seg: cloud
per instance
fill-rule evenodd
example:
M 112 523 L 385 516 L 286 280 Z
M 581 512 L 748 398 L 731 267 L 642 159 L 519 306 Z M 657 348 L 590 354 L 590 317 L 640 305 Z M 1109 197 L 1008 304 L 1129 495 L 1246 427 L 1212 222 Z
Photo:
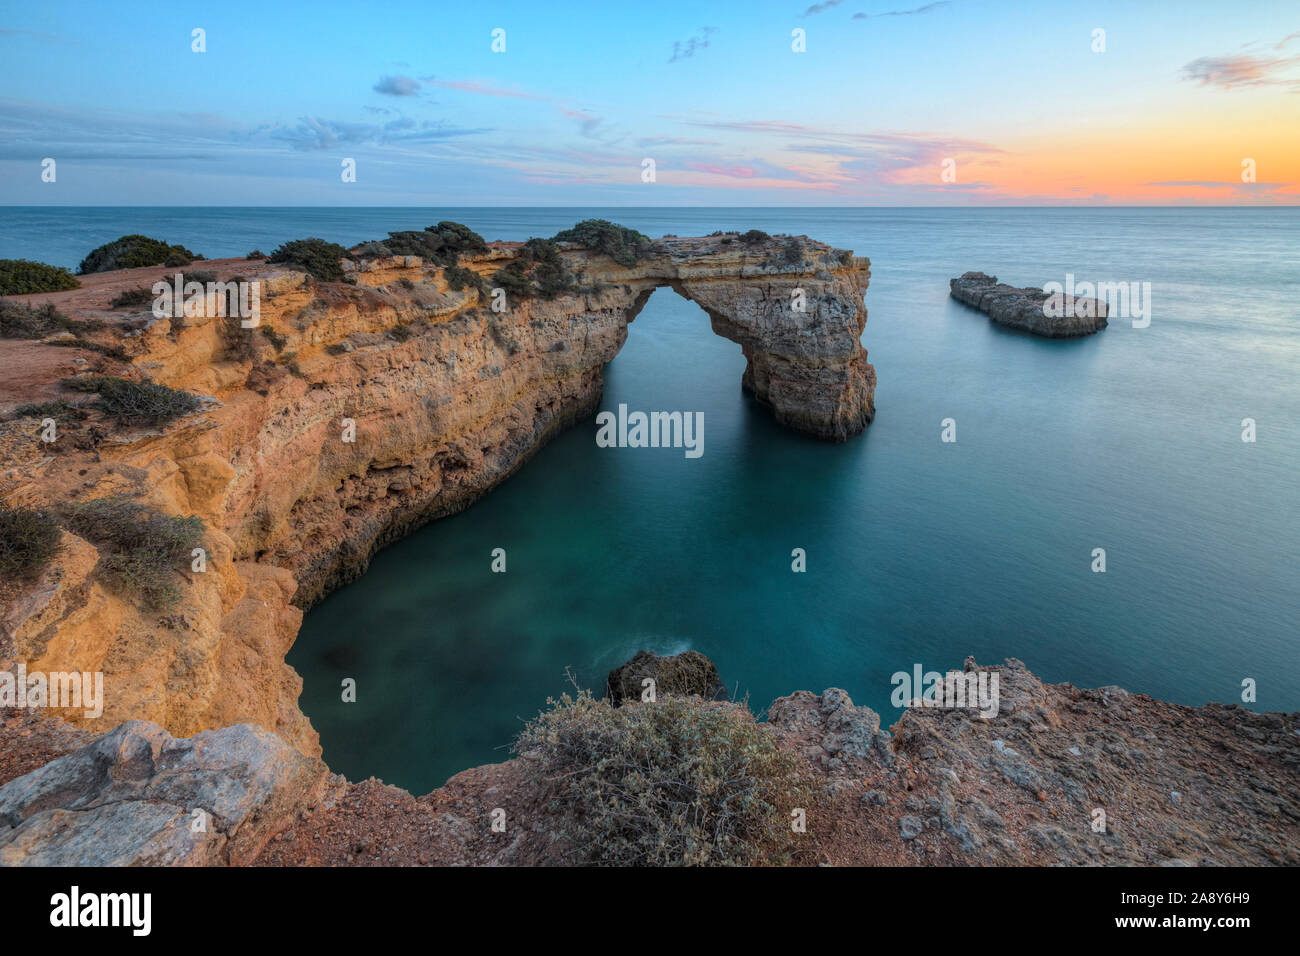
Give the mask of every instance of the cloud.
M 824 2 L 817 3 L 807 8 L 803 15 L 805 17 L 813 16 L 833 7 L 837 6 L 843 2 L 843 0 L 824 0 Z
M 315 117 L 301 117 L 294 126 L 275 125 L 266 132 L 269 137 L 300 151 L 312 151 L 327 150 L 343 146 L 374 145 L 410 145 L 488 132 L 487 128 L 460 128 L 426 120 L 419 124 L 406 116 L 381 125 L 341 121 Z
M 671 63 L 686 58 L 693 57 L 698 50 L 706 48 L 710 45 L 709 36 L 717 31 L 717 28 L 705 26 L 686 41 L 674 41 L 672 57 L 667 61 Z
M 808 183 L 819 182 L 818 178 L 799 171 L 760 160 L 751 160 L 741 164 L 728 165 L 720 163 L 698 162 L 689 162 L 684 164 L 684 168 L 695 171 L 728 178 L 741 179 L 782 180 Z
M 1187 181 L 1167 181 L 1147 182 L 1142 185 L 1152 187 L 1187 187 L 1225 189 L 1248 189 L 1266 187 L 1278 187 L 1292 185 L 1285 181 L 1274 182 L 1260 182 L 1246 183 L 1234 181 L 1185 180 Z
M 1202 86 L 1218 86 L 1225 90 L 1245 86 L 1286 86 L 1300 92 L 1300 79 L 1293 75 L 1286 75 L 1300 60 L 1300 56 L 1282 57 L 1271 57 L 1248 54 L 1239 54 L 1217 57 L 1200 57 L 1185 64 L 1182 69 L 1183 79 L 1197 82 Z M 1274 49 L 1280 51 L 1292 40 L 1300 37 L 1300 33 L 1293 33 L 1274 45 Z
M 797 140 L 820 140 L 825 142 L 807 145 L 800 143 L 789 148 L 800 151 L 847 155 L 862 152 L 861 147 L 869 147 L 875 150 L 889 149 L 914 151 L 919 150 L 929 151 L 946 150 L 942 155 L 952 155 L 956 153 L 1003 153 L 1001 149 L 980 141 L 949 138 L 920 133 L 848 133 L 827 128 L 777 121 L 751 121 L 697 120 L 667 116 L 689 126 L 737 132 L 768 134 L 782 134 Z
M 383 76 L 372 88 L 376 92 L 386 95 L 401 97 L 416 95 L 421 88 L 421 84 L 417 80 L 405 75 Z
M 573 110 L 561 107 L 561 112 L 569 118 L 578 120 L 582 135 L 592 137 L 603 122 L 602 118 L 584 110 Z
M 424 77 L 425 82 L 431 85 L 447 89 L 479 95 L 503 98 L 514 98 L 545 101 L 550 99 L 550 97 L 527 92 L 496 87 L 473 81 L 443 81 L 437 80 L 432 77 Z
M 853 19 L 866 19 L 915 15 L 927 13 L 939 8 L 951 6 L 951 0 L 936 0 L 913 9 L 889 11 L 877 14 L 858 13 L 854 14 Z
M 637 140 L 637 145 L 643 147 L 679 145 L 719 145 L 719 140 L 663 136 L 655 136 L 653 137 L 642 137 Z

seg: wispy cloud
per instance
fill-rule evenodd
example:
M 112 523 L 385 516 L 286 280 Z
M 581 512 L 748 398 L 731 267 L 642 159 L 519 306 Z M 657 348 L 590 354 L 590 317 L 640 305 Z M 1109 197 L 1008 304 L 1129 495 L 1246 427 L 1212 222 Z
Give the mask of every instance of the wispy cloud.
M 458 81 L 438 80 L 433 77 L 423 77 L 424 81 L 430 85 L 446 89 L 478 95 L 502 98 L 511 98 L 548 101 L 550 97 L 519 90 L 502 88 L 474 81 Z
M 805 17 L 812 16 L 842 4 L 843 0 L 824 0 L 824 2 L 814 4 L 806 9 L 803 15 Z
M 376 92 L 386 95 L 400 97 L 412 96 L 417 95 L 422 85 L 416 80 L 408 76 L 403 75 L 383 76 L 372 88 Z
M 1200 84 L 1220 87 L 1225 90 L 1235 87 L 1266 86 L 1286 86 L 1300 92 L 1300 79 L 1291 71 L 1300 61 L 1300 56 L 1280 57 L 1261 56 L 1244 54 L 1197 58 L 1184 65 L 1182 69 L 1183 78 Z M 1275 44 L 1273 48 L 1280 51 L 1291 41 L 1300 37 L 1300 33 L 1293 33 Z
M 293 125 L 277 125 L 266 132 L 270 138 L 301 151 L 327 150 L 343 146 L 375 145 L 379 146 L 426 143 L 450 138 L 489 132 L 488 128 L 461 128 L 434 121 L 417 122 L 409 117 L 404 117 L 382 124 L 357 123 L 316 117 L 302 117 Z
M 853 19 L 867 19 L 887 17 L 907 16 L 927 13 L 940 8 L 952 5 L 951 0 L 937 0 L 912 9 L 896 10 L 874 14 L 870 14 L 861 12 L 854 14 Z
M 686 41 L 673 41 L 672 55 L 668 61 L 670 63 L 692 57 L 700 50 L 709 47 L 710 43 L 709 38 L 713 33 L 717 32 L 717 27 L 705 26 Z

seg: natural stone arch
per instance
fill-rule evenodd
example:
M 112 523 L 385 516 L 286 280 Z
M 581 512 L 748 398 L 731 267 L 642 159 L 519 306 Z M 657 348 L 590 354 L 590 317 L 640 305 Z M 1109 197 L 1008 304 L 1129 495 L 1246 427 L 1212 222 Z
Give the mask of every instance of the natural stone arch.
M 784 426 L 828 440 L 843 441 L 862 431 L 874 416 L 875 372 L 860 341 L 867 317 L 863 297 L 869 278 L 869 260 L 804 239 L 802 260 L 786 261 L 783 247 L 756 250 L 697 240 L 677 240 L 677 248 L 689 248 L 691 256 L 673 255 L 673 240 L 662 241 L 669 253 L 650 259 L 633 270 L 645 273 L 632 280 L 641 287 L 624 312 L 625 323 L 636 318 L 655 289 L 667 286 L 708 313 L 714 333 L 739 344 L 748 363 L 741 383 Z

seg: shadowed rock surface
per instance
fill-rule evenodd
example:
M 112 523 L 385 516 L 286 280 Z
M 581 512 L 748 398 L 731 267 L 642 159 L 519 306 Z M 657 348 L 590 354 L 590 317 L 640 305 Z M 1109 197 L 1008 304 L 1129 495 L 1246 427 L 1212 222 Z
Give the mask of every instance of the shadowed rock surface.
M 1108 304 L 1102 300 L 1069 296 L 1060 293 L 1050 294 L 1040 289 L 1012 287 L 998 282 L 996 277 L 979 272 L 969 272 L 950 280 L 950 296 L 958 301 L 987 314 L 993 322 L 1047 337 L 1076 337 L 1094 333 L 1107 326 Z

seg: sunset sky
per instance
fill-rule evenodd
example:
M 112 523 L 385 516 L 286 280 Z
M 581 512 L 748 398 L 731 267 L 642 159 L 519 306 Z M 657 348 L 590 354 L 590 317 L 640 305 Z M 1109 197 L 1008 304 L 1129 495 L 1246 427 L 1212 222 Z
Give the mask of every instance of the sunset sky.
M 0 25 L 0 204 L 643 205 L 987 205 L 1300 204 L 1300 2 L 1056 3 L 888 0 L 705 2 L 389 3 L 6 3 Z M 206 53 L 191 51 L 193 29 L 206 30 Z M 341 182 L 341 162 L 356 160 L 356 182 Z M 41 181 L 44 158 L 56 160 L 56 182 Z M 807 52 L 792 51 L 794 30 L 804 30 Z M 505 52 L 491 49 L 496 28 L 505 30 Z M 654 160 L 655 182 L 642 182 L 644 160 Z M 1254 160 L 1254 182 L 1242 182 L 1246 160 Z M 1104 52 L 1093 52 L 1097 29 L 1104 30 Z M 942 181 L 949 158 L 957 181 Z

